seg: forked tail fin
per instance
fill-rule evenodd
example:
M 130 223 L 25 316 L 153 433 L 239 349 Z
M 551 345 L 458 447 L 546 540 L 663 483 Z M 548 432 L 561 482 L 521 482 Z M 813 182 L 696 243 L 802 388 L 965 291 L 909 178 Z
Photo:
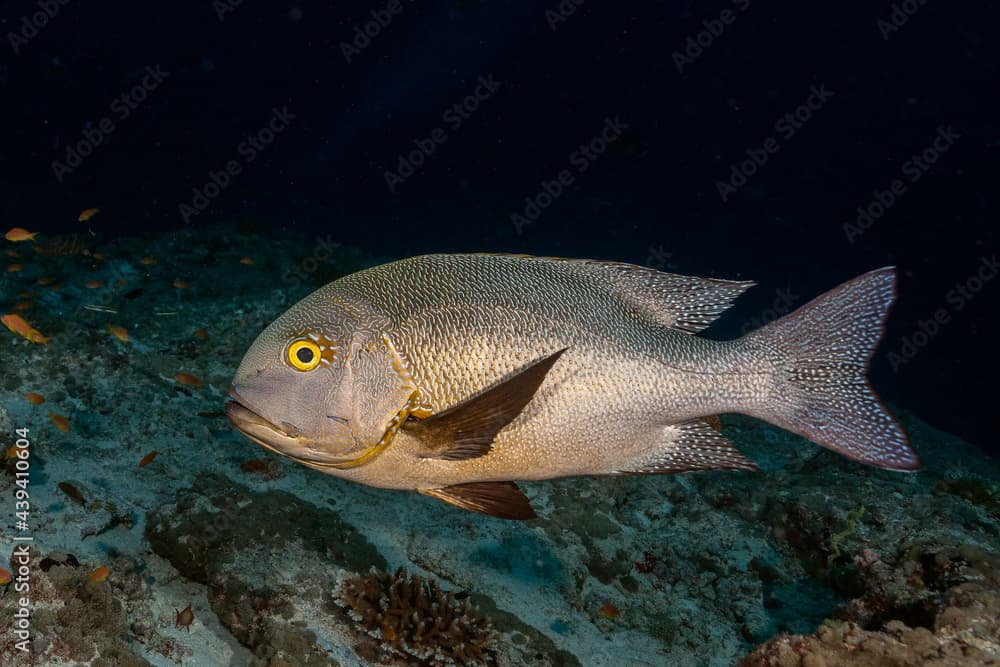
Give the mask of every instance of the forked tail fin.
M 920 463 L 903 430 L 878 399 L 866 378 L 869 362 L 884 331 L 885 320 L 896 295 L 894 267 L 888 267 L 864 274 L 825 293 L 788 315 L 747 335 L 747 343 L 767 349 L 780 364 L 774 389 L 767 402 L 750 413 L 852 459 L 885 469 L 916 470 Z

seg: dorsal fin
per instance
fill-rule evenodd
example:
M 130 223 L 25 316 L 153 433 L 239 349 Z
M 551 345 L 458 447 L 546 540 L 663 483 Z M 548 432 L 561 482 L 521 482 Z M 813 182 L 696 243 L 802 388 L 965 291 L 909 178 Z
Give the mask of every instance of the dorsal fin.
M 600 265 L 627 302 L 652 315 L 657 321 L 676 330 L 687 333 L 697 333 L 706 327 L 731 306 L 734 300 L 756 283 L 749 281 L 736 281 L 688 276 L 662 272 L 645 267 L 630 264 L 582 260 L 589 263 Z
M 664 272 L 634 264 L 588 259 L 578 259 L 555 257 L 540 257 L 518 254 L 494 253 L 478 253 L 482 255 L 495 255 L 512 257 L 526 261 L 553 261 L 564 262 L 582 275 L 610 285 L 626 302 L 666 326 L 685 333 L 697 333 L 706 327 L 731 306 L 734 300 L 756 283 L 752 281 L 737 281 L 689 276 Z

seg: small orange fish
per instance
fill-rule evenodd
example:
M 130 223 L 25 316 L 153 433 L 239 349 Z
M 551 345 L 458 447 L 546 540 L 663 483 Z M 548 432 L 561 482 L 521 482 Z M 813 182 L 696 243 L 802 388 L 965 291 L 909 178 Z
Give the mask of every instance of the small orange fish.
M 3 568 L 0 568 L 0 586 L 5 586 L 11 582 L 13 578 L 11 573 L 7 570 Z
M 244 258 L 240 259 L 240 263 L 244 264 L 245 265 L 254 265 L 255 263 L 254 259 L 250 257 L 242 257 Z
M 101 253 L 97 252 L 96 252 L 92 254 L 93 259 L 94 259 L 98 261 L 104 261 L 106 260 L 106 256 Z
M 209 336 L 207 331 L 202 328 L 194 330 L 193 335 L 200 340 L 207 340 Z
M 194 616 L 191 604 L 190 604 L 182 611 L 175 610 L 176 613 L 175 628 L 185 627 L 190 633 L 190 626 L 193 622 Z
M 129 336 L 127 330 L 123 327 L 116 325 L 110 325 L 107 330 L 118 339 L 123 342 L 129 342 Z
M 32 292 L 28 291 L 22 291 L 18 296 L 22 299 L 31 299 L 35 298 L 35 296 Z
M 5 450 L 4 455 L 4 461 L 6 461 L 14 458 L 18 458 L 18 452 L 19 448 L 15 445 L 11 445 Z
M 188 289 L 189 285 L 185 280 L 178 279 L 173 282 L 173 287 L 177 289 Z
M 83 222 L 89 220 L 97 214 L 101 210 L 98 208 L 88 208 L 81 212 L 78 217 L 78 221 Z
M 59 489 L 71 499 L 79 504 L 84 505 L 86 504 L 85 496 L 73 485 L 68 482 L 63 481 L 57 485 Z
M 14 227 L 6 233 L 5 237 L 8 241 L 19 242 L 34 240 L 38 233 L 32 233 L 23 228 L 18 227 Z
M 41 276 L 36 281 L 38 285 L 43 286 L 47 286 L 52 284 L 56 282 L 56 278 L 49 276 Z
M 25 395 L 26 399 L 31 403 L 36 405 L 44 403 L 46 399 L 41 395 L 34 392 L 30 392 Z
M 156 458 L 158 452 L 156 450 L 152 450 L 145 455 L 140 461 L 138 465 L 139 467 L 143 467 L 147 465 L 151 462 Z
M 57 413 L 50 413 L 48 416 L 54 425 L 61 431 L 66 432 L 70 432 L 70 423 L 68 418 Z
M 156 259 L 150 256 L 146 256 L 141 259 L 140 263 L 144 265 L 153 265 L 157 263 Z
M 603 618 L 610 619 L 618 618 L 620 615 L 619 609 L 610 602 L 606 602 L 600 609 L 597 614 Z
M 88 580 L 92 583 L 98 583 L 106 581 L 110 574 L 110 570 L 107 566 L 101 565 L 88 575 Z
M 195 388 L 200 388 L 204 386 L 204 383 L 200 379 L 193 375 L 185 372 L 179 372 L 174 377 L 175 381 L 179 384 Z
M 105 283 L 99 280 L 92 280 L 87 282 L 85 286 L 89 289 L 95 289 L 103 287 Z
M 14 314 L 7 314 L 0 317 L 0 323 L 3 323 L 8 329 L 34 343 L 46 344 L 49 339 L 29 325 L 20 315 Z
M 15 258 L 15 259 L 20 258 L 20 252 L 19 254 L 16 250 L 10 249 L 6 249 L 5 253 L 8 257 Z
M 7 272 L 21 272 L 25 267 L 21 264 L 11 264 L 7 266 Z
M 23 312 L 30 309 L 34 306 L 33 302 L 26 300 L 22 300 L 14 304 L 13 309 L 14 312 Z
M 721 431 L 723 427 L 721 418 L 717 415 L 709 415 L 711 416 L 702 417 L 701 419 L 714 429 L 717 431 Z
M 264 473 L 267 469 L 267 461 L 262 459 L 252 459 L 241 462 L 240 467 L 242 471 L 249 473 Z

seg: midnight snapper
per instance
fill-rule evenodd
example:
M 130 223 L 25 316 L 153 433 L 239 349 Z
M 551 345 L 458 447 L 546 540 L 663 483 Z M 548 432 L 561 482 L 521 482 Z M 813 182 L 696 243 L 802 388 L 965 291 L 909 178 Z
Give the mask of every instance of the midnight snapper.
M 234 426 L 258 444 L 322 472 L 376 487 L 413 490 L 470 510 L 518 520 L 535 516 L 526 498 L 513 482 L 579 475 L 671 473 L 707 469 L 758 469 L 703 418 L 723 413 L 740 413 L 760 418 L 860 462 L 887 469 L 915 470 L 920 464 L 902 429 L 879 401 L 866 380 L 867 369 L 895 295 L 895 269 L 881 268 L 846 282 L 782 318 L 734 340 L 718 341 L 696 335 L 754 283 L 674 275 L 624 263 L 491 254 L 438 254 L 400 260 L 347 275 L 304 298 L 265 329 L 248 350 L 234 378 L 226 413 Z

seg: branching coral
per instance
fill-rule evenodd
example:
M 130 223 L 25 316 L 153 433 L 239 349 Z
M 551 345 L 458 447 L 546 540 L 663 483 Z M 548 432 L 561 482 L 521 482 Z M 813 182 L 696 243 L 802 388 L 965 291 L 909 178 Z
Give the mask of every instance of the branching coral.
M 455 600 L 452 592 L 443 593 L 436 581 L 424 579 L 415 575 L 409 576 L 403 567 L 394 573 L 373 570 L 369 575 L 343 577 L 337 596 L 337 603 L 348 609 L 351 617 L 371 635 L 382 639 L 382 649 L 399 654 L 415 657 L 430 666 L 488 664 L 493 662 L 489 649 L 497 637 L 488 619 L 480 615 L 467 598 L 461 602 Z

